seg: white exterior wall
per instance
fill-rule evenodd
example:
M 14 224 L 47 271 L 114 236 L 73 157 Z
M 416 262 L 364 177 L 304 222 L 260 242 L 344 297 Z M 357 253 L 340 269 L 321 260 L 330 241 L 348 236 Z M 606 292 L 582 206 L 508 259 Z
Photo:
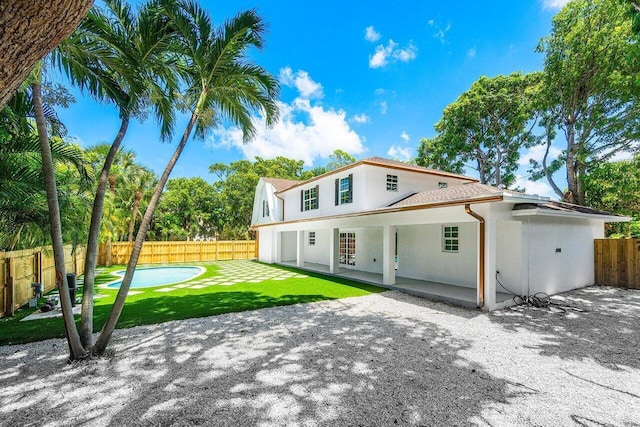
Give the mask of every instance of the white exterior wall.
M 437 224 L 402 227 L 398 228 L 398 269 L 395 276 L 424 280 L 473 288 L 477 288 L 477 281 L 478 249 L 476 223 L 472 222 L 464 223 L 446 223 L 446 225 L 459 226 L 459 251 L 456 253 L 442 252 L 442 224 Z
M 308 218 L 312 218 L 357 212 L 386 206 L 416 192 L 437 189 L 439 182 L 445 182 L 450 186 L 458 185 L 469 181 L 453 178 L 430 175 L 423 173 L 385 168 L 364 164 L 312 181 L 307 184 L 295 187 L 278 194 L 284 201 L 284 217 L 286 221 Z M 335 205 L 335 180 L 346 178 L 353 173 L 353 203 Z M 319 189 L 319 208 L 301 212 L 301 191 L 313 188 L 317 185 Z M 386 191 L 386 185 L 387 174 L 398 176 L 398 191 Z
M 528 247 L 529 267 L 527 280 L 529 288 L 531 294 L 542 291 L 549 294 L 553 294 L 585 286 L 594 284 L 594 239 L 604 238 L 604 224 L 600 221 L 581 220 L 531 216 L 530 231 L 523 233 L 529 240 L 524 242 Z M 528 228 L 528 220 L 523 218 L 523 227 Z M 558 247 L 562 252 L 555 252 Z
M 297 233 L 294 231 L 287 232 L 281 233 L 280 242 L 281 247 L 280 248 L 281 257 L 280 261 L 283 262 L 297 261 Z
M 311 230 L 305 231 L 304 252 L 304 261 L 317 264 L 328 265 L 330 261 L 329 256 L 330 258 L 329 236 L 330 230 Z M 309 232 L 315 232 L 315 245 L 309 245 Z
M 261 178 L 258 183 L 254 197 L 254 203 L 252 217 L 252 225 L 270 223 L 282 221 L 283 205 L 283 201 L 275 195 L 275 190 L 272 184 L 267 183 Z M 265 200 L 269 203 L 269 214 L 266 218 L 263 215 L 262 207 Z
M 498 278 L 506 290 L 496 283 L 496 291 L 503 293 L 510 291 L 519 295 L 526 295 L 526 283 L 523 279 L 523 234 L 524 230 L 520 221 L 514 221 L 498 220 L 496 223 L 497 227 L 496 232 L 496 271 L 499 272 Z
M 382 274 L 383 266 L 382 227 L 369 227 L 365 228 L 349 229 L 339 230 L 342 232 L 355 232 L 356 238 L 356 263 L 355 267 L 340 265 L 341 268 L 354 268 L 358 270 L 369 272 Z
M 269 263 L 273 263 L 277 262 L 276 258 L 277 250 L 275 239 L 275 234 L 273 228 L 269 228 L 265 227 L 258 230 L 258 260 L 262 262 Z
M 403 170 L 389 169 L 366 164 L 359 167 L 360 176 L 364 177 L 364 190 L 361 207 L 363 209 L 372 209 L 387 206 L 392 203 L 404 198 L 413 193 L 437 189 L 439 182 L 443 182 L 450 186 L 459 185 L 469 181 L 453 178 Z M 387 191 L 387 175 L 396 175 L 398 178 L 398 191 Z

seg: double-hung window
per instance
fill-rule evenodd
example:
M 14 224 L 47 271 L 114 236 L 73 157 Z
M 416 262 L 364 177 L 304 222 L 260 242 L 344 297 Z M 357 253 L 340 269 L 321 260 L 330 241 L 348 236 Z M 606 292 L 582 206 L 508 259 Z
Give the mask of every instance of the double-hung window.
M 347 177 L 343 178 L 339 178 L 335 180 L 335 205 L 338 205 L 350 203 L 353 201 L 353 174 L 351 174 Z
M 305 190 L 301 190 L 301 211 L 306 211 L 316 209 L 318 209 L 319 203 L 319 199 L 318 195 L 319 191 L 319 186 L 318 186 Z
M 389 175 L 388 173 L 386 181 L 386 190 L 389 191 L 398 191 L 398 176 L 396 175 Z
M 263 200 L 262 203 L 262 217 L 269 217 L 269 204 L 267 200 Z
M 450 252 L 454 253 L 459 251 L 459 230 L 458 226 L 443 226 L 443 244 L 442 248 L 443 252 Z

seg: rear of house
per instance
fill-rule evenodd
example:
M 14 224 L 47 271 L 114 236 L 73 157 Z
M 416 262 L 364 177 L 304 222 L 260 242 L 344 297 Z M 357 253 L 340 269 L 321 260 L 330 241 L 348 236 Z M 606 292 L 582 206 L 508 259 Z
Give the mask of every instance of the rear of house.
M 369 158 L 306 181 L 276 180 L 262 177 L 256 189 L 252 227 L 257 231 L 259 261 L 295 266 L 367 281 L 429 297 L 492 310 L 511 303 L 512 294 L 525 295 L 541 291 L 551 294 L 592 284 L 594 280 L 593 255 L 593 239 L 604 237 L 604 222 L 625 220 L 625 218 L 532 195 L 527 195 L 480 184 L 473 178 L 429 169 L 381 158 Z

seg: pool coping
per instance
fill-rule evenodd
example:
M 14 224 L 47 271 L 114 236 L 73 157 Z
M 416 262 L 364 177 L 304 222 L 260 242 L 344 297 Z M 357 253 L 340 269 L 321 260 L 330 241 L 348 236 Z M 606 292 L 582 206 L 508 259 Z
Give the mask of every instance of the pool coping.
M 152 286 L 138 287 L 130 287 L 129 290 L 136 289 L 149 289 L 154 288 L 171 286 L 193 280 L 201 276 L 206 272 L 206 268 L 202 266 L 192 265 L 173 266 L 169 265 L 159 265 L 155 266 L 144 267 L 138 268 L 137 266 L 136 270 L 141 270 L 161 268 L 197 268 L 201 271 L 192 277 L 184 280 L 156 285 Z M 110 282 L 99 285 L 98 288 L 100 289 L 119 290 L 121 287 L 111 287 L 112 284 L 122 281 L 124 277 L 124 273 L 120 275 L 116 272 L 110 272 L 109 274 L 120 276 L 119 278 Z M 126 268 L 123 270 L 117 270 L 120 271 L 126 272 Z

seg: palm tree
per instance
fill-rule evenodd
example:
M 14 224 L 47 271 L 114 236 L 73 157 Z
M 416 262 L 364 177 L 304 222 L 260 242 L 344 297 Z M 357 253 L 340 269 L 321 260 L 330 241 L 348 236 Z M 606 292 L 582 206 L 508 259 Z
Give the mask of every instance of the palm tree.
M 170 94 L 176 85 L 176 77 L 173 72 L 174 56 L 169 54 L 172 41 L 172 29 L 164 23 L 165 17 L 160 12 L 163 0 L 151 0 L 140 8 L 137 15 L 132 8 L 121 0 L 104 0 L 105 9 L 93 8 L 75 33 L 55 50 L 54 62 L 65 71 L 73 83 L 88 91 L 97 99 L 108 100 L 116 104 L 120 113 L 121 125 L 107 154 L 99 179 L 93 206 L 86 253 L 80 333 L 83 346 L 89 350 L 93 344 L 93 295 L 100 229 L 105 194 L 110 175 L 110 170 L 122 141 L 127 131 L 131 116 L 142 113 L 149 104 L 153 105 L 154 113 L 161 125 L 161 134 L 164 139 L 170 137 L 174 117 Z
M 31 85 L 35 118 L 40 149 L 42 157 L 42 164 L 49 215 L 49 220 L 56 275 L 56 282 L 59 290 L 60 300 L 63 311 L 63 317 L 70 353 L 70 358 L 74 360 L 84 358 L 86 353 L 75 325 L 74 317 L 72 311 L 72 302 L 68 290 L 64 256 L 64 247 L 57 188 L 54 169 L 41 92 L 41 70 L 39 66 L 34 72 L 34 78 Z
M 46 207 L 46 196 L 43 191 L 43 183 L 42 158 L 40 152 L 38 136 L 33 123 L 34 111 L 32 97 L 27 90 L 19 90 L 0 113 L 0 188 L 0 249 L 9 250 L 48 244 L 45 236 L 49 231 L 44 225 L 48 223 L 48 213 Z M 75 169 L 73 175 L 87 177 L 81 149 L 68 143 L 63 139 L 64 129 L 53 109 L 45 106 L 43 110 L 48 126 L 52 131 L 50 142 L 52 157 L 57 168 L 64 164 L 72 165 Z
M 244 140 L 248 141 L 256 132 L 252 119 L 252 111 L 260 110 L 269 126 L 276 122 L 278 116 L 277 99 L 280 90 L 277 80 L 262 68 L 251 63 L 246 56 L 249 49 L 253 47 L 261 49 L 263 44 L 264 24 L 255 11 L 244 12 L 229 20 L 220 28 L 215 29 L 208 14 L 193 1 L 187 0 L 174 7 L 166 9 L 170 24 L 175 28 L 178 34 L 178 54 L 182 61 L 181 70 L 185 89 L 183 97 L 191 117 L 176 149 L 161 176 L 140 225 L 124 277 L 111 312 L 94 346 L 94 353 L 102 354 L 106 348 L 122 310 L 146 234 L 163 189 L 194 128 L 197 137 L 204 137 L 207 130 L 219 124 L 222 119 L 226 119 L 242 128 Z

